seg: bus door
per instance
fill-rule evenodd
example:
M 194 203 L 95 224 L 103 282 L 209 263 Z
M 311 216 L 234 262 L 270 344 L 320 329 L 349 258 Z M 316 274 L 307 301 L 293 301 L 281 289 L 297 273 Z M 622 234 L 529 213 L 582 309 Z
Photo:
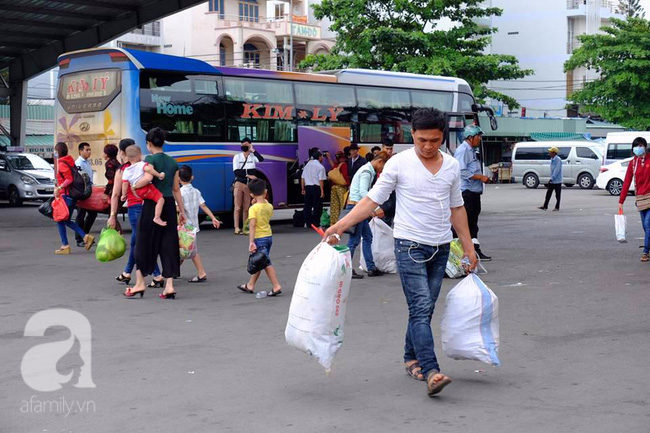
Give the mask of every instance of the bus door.
M 298 140 L 297 161 L 289 170 L 289 176 L 288 195 L 290 204 L 300 204 L 305 201 L 301 194 L 300 181 L 302 173 L 302 169 L 309 159 L 309 150 L 313 148 L 317 148 L 322 152 L 329 152 L 330 156 L 334 160 L 336 152 L 341 151 L 351 143 L 351 128 L 346 126 L 306 126 L 298 125 Z M 329 172 L 332 168 L 327 157 L 324 157 L 323 162 L 326 171 Z M 329 201 L 329 190 L 326 190 L 326 201 Z

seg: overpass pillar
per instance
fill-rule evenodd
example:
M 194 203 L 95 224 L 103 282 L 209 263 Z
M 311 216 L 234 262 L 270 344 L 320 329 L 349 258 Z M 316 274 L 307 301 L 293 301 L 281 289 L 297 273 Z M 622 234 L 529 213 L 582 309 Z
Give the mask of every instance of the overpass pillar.
M 24 80 L 21 68 L 12 64 L 9 71 L 10 97 L 10 133 L 12 141 L 12 145 L 22 147 L 26 146 L 26 129 L 27 107 L 27 98 L 28 82 Z

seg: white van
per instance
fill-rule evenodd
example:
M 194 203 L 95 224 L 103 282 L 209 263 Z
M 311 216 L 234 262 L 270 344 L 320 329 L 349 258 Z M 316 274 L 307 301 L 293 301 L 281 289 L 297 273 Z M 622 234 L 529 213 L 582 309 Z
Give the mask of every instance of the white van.
M 516 144 L 512 153 L 512 175 L 515 182 L 522 182 L 527 188 L 537 188 L 540 183 L 547 184 L 550 180 L 550 158 L 548 148 L 557 147 L 560 151 L 559 155 L 563 163 L 563 183 L 568 187 L 578 184 L 582 189 L 592 189 L 600 170 L 603 151 L 602 144 L 589 141 L 545 141 L 543 142 L 522 142 Z
M 607 134 L 606 141 L 606 151 L 603 157 L 603 165 L 607 165 L 617 161 L 632 157 L 632 143 L 636 137 L 643 137 L 650 143 L 650 132 L 644 131 L 631 131 L 629 132 L 611 132 Z

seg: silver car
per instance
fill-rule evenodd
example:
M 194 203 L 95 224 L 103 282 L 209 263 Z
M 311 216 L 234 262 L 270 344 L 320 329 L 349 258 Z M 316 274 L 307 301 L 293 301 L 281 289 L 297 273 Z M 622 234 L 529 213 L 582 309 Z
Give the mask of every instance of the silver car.
M 54 184 L 54 171 L 51 165 L 42 158 L 36 155 L 24 153 L 0 153 L 0 197 L 7 198 L 12 206 L 18 206 L 22 205 L 23 201 L 44 200 L 51 198 L 53 196 Z

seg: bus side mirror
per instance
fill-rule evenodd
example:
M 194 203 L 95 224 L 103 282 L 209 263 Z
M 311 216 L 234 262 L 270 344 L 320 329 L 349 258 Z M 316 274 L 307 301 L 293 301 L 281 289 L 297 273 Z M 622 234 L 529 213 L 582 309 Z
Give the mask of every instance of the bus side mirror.
M 497 130 L 498 128 L 498 123 L 496 117 L 492 108 L 491 107 L 477 104 L 473 104 L 472 108 L 475 112 L 479 113 L 480 112 L 486 112 L 488 116 L 490 122 L 490 126 L 492 130 Z

